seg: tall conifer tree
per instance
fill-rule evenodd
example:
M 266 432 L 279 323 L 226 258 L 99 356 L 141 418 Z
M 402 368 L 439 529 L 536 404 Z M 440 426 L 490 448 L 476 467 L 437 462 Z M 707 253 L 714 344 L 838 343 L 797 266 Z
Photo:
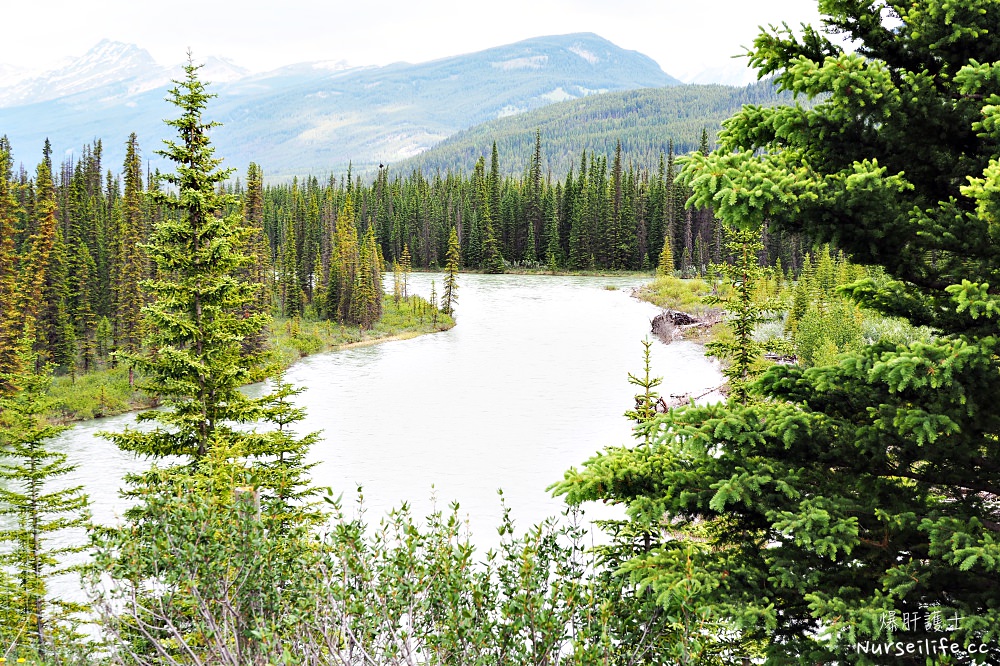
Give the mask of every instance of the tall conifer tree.
M 254 300 L 254 288 L 237 280 L 234 273 L 250 262 L 241 250 L 246 230 L 237 214 L 221 215 L 224 208 L 237 209 L 235 198 L 217 190 L 231 172 L 218 169 L 221 160 L 215 157 L 207 132 L 218 123 L 206 122 L 201 117 L 211 96 L 196 75 L 199 67 L 190 62 L 185 66 L 185 78 L 170 89 L 171 101 L 182 113 L 178 119 L 165 121 L 178 130 L 179 141 L 165 141 L 166 147 L 158 153 L 174 163 L 176 172 L 163 177 L 177 188 L 177 196 L 154 191 L 155 200 L 174 214 L 157 225 L 147 249 L 158 268 L 158 279 L 144 283 L 157 300 L 146 309 L 149 326 L 149 354 L 123 354 L 149 378 L 143 388 L 161 398 L 169 409 L 141 412 L 140 421 L 153 421 L 163 426 L 150 431 L 134 430 L 108 435 L 120 448 L 151 456 L 180 456 L 195 460 L 202 458 L 219 433 L 236 437 L 231 424 L 256 419 L 257 403 L 238 390 L 253 377 L 260 356 L 242 354 L 242 340 L 257 333 L 265 323 L 265 316 L 257 312 L 244 317 L 243 308 Z
M 113 263 L 114 320 L 116 324 L 115 341 L 117 348 L 128 353 L 138 353 L 142 343 L 141 323 L 142 319 L 142 309 L 146 300 L 140 283 L 148 276 L 146 269 L 148 262 L 142 243 L 146 242 L 145 213 L 146 207 L 142 176 L 142 166 L 136 134 L 132 132 L 126 145 L 126 156 L 124 164 L 124 197 L 122 201 L 122 211 L 117 233 Z M 130 365 L 130 382 L 134 381 Z
M 16 247 L 18 202 L 14 194 L 11 168 L 12 162 L 6 137 L 0 139 L 0 397 L 14 387 L 3 376 L 15 377 L 20 371 L 21 356 L 18 352 L 18 344 L 23 332 L 21 325 L 21 316 L 18 310 L 18 269 L 20 262 Z
M 460 263 L 460 249 L 456 230 L 453 228 L 450 232 L 446 264 L 445 271 L 444 286 L 441 311 L 449 315 L 453 315 L 453 304 L 458 301 L 457 289 L 458 291 L 457 279 Z
M 68 543 L 64 531 L 83 528 L 87 522 L 86 510 L 88 502 L 81 486 L 66 486 L 58 480 L 74 470 L 63 453 L 51 449 L 50 440 L 66 428 L 48 424 L 45 418 L 49 406 L 46 399 L 49 377 L 47 370 L 38 375 L 31 369 L 35 362 L 25 339 L 18 352 L 27 357 L 20 365 L 29 369 L 20 377 L 4 377 L 5 384 L 21 387 L 18 392 L 0 399 L 0 450 L 4 451 L 0 464 L 0 516 L 5 517 L 6 528 L 0 530 L 0 574 L 7 573 L 9 586 L 0 587 L 0 605 L 14 616 L 8 619 L 10 624 L 0 625 L 0 636 L 6 647 L 22 642 L 31 643 L 43 657 L 55 639 L 59 620 L 72 619 L 74 614 L 84 611 L 86 606 L 55 597 L 49 583 L 55 576 L 72 571 L 74 567 L 65 565 L 65 557 L 83 550 L 85 545 Z

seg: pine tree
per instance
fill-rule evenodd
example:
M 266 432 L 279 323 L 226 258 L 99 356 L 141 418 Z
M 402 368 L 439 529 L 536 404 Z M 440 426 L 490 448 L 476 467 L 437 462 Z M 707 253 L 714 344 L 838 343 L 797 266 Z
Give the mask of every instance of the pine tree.
M 483 242 L 483 270 L 487 273 L 496 274 L 503 273 L 505 269 L 504 261 L 500 249 L 500 245 L 494 233 L 494 226 L 488 217 L 487 217 Z
M 393 266 L 393 300 L 398 309 L 402 296 L 403 274 L 399 264 L 397 261 L 393 261 L 392 268 Z
M 71 370 L 75 362 L 75 334 L 69 315 L 67 303 L 69 297 L 67 256 L 62 230 L 58 222 L 58 209 L 52 176 L 49 142 L 46 141 L 42 162 L 37 166 L 35 197 L 33 208 L 35 216 L 34 225 L 36 232 L 31 253 L 24 265 L 23 281 L 28 288 L 21 290 L 23 316 L 35 332 L 36 364 L 39 368 L 48 363 Z
M 712 305 L 722 305 L 728 316 L 727 323 L 732 332 L 732 338 L 716 340 L 706 345 L 706 350 L 713 356 L 726 362 L 723 372 L 728 381 L 730 399 L 744 405 L 751 400 L 750 385 L 763 369 L 761 365 L 761 357 L 768 348 L 767 344 L 756 339 L 755 333 L 759 325 L 767 320 L 767 313 L 776 308 L 773 304 L 759 301 L 758 291 L 763 278 L 763 271 L 758 262 L 758 254 L 762 247 L 759 229 L 735 229 L 731 234 L 729 250 L 735 261 L 731 264 L 724 264 L 714 267 L 728 279 L 734 294 L 728 297 L 712 296 L 705 300 Z
M 349 321 L 358 325 L 363 329 L 371 329 L 381 316 L 382 297 L 380 261 L 378 256 L 373 227 L 369 227 L 359 250 L 358 268 L 355 274 L 355 279 L 349 311 Z
M 428 302 L 433 314 L 432 324 L 436 326 L 438 317 L 437 316 L 439 312 L 438 303 L 438 298 L 435 281 L 432 280 L 430 293 Z
M 529 264 L 536 262 L 538 254 L 536 246 L 536 239 L 544 233 L 545 225 L 543 197 L 541 141 L 540 129 L 536 129 L 534 150 L 529 165 L 526 202 L 524 207 L 527 220 L 527 235 L 524 259 Z
M 552 196 L 547 199 L 546 224 L 545 230 L 546 248 L 545 259 L 550 271 L 554 273 L 558 268 L 561 263 L 561 250 L 559 232 L 559 217 L 555 207 L 555 202 L 558 196 Z
M 235 196 L 219 189 L 230 173 L 220 169 L 207 133 L 215 124 L 201 119 L 210 96 L 189 59 L 185 79 L 170 90 L 171 100 L 181 111 L 180 118 L 166 122 L 178 130 L 179 141 L 168 141 L 162 155 L 175 163 L 176 173 L 165 176 L 177 189 L 176 197 L 159 191 L 155 197 L 172 213 L 157 225 L 147 249 L 159 268 L 158 279 L 146 283 L 157 299 L 146 309 L 150 332 L 146 355 L 124 355 L 149 377 L 145 389 L 164 399 L 165 409 L 140 413 L 138 419 L 157 423 L 156 429 L 106 434 L 123 449 L 153 457 L 178 456 L 179 463 L 131 477 L 132 495 L 142 502 L 127 513 L 128 524 L 96 534 L 95 576 L 111 576 L 112 585 L 95 585 L 105 630 L 118 640 L 115 657 L 145 663 L 182 657 L 186 661 L 218 663 L 223 652 L 231 663 L 264 663 L 270 637 L 287 646 L 281 618 L 304 602 L 295 576 L 314 562 L 315 542 L 307 532 L 321 519 L 315 508 L 302 503 L 310 498 L 302 457 L 315 435 L 298 438 L 287 428 L 302 416 L 288 401 L 295 391 L 279 379 L 276 392 L 256 399 L 246 396 L 239 388 L 257 375 L 262 356 L 243 354 L 243 341 L 266 325 L 266 315 L 246 311 L 255 298 L 255 286 L 239 280 L 237 276 L 252 261 L 241 252 L 247 231 Z M 258 432 L 236 426 L 262 422 L 278 426 Z
M 334 244 L 331 252 L 330 275 L 326 300 L 328 317 L 341 322 L 350 322 L 351 318 L 350 310 L 360 261 L 359 247 L 352 196 L 348 195 L 345 199 L 337 218 Z
M 79 242 L 76 249 L 77 252 L 68 281 L 68 294 L 71 301 L 71 316 L 76 325 L 75 335 L 84 374 L 93 370 L 96 359 L 96 339 L 97 317 L 94 306 L 95 292 L 98 288 L 97 267 L 85 242 Z
M 450 233 L 449 240 L 445 271 L 444 286 L 441 311 L 449 316 L 454 314 L 453 304 L 458 301 L 457 291 L 458 287 L 457 282 L 457 278 L 460 262 L 460 251 L 456 229 L 453 228 Z
M 296 231 L 296 226 L 291 216 L 285 219 L 284 237 L 280 247 L 280 276 L 281 314 L 286 317 L 292 317 L 301 315 L 304 307 L 303 291 L 300 283 L 298 246 Z

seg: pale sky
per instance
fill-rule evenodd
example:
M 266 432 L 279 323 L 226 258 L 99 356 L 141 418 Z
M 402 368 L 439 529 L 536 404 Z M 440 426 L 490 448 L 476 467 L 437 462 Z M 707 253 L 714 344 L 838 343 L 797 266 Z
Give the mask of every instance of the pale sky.
M 760 25 L 787 22 L 795 28 L 803 21 L 819 26 L 816 0 L 497 0 L 385 0 L 378 2 L 332 0 L 266 1 L 172 0 L 156 4 L 137 0 L 48 0 L 42 5 L 20 2 L 4 9 L 4 38 L 0 42 L 0 63 L 32 68 L 64 57 L 81 55 L 103 38 L 136 44 L 148 50 L 160 64 L 181 63 L 189 46 L 197 58 L 222 55 L 255 72 L 303 61 L 343 60 L 352 65 L 382 65 L 402 60 L 413 63 L 472 52 L 537 36 L 592 31 L 621 47 L 642 52 L 657 61 L 665 72 L 678 77 L 725 63 L 751 45 Z

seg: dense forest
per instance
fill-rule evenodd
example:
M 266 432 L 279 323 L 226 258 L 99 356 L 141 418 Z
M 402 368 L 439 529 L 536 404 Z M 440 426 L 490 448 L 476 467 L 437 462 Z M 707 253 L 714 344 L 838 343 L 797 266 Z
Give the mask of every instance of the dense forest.
M 555 183 L 542 175 L 544 142 L 536 131 L 533 158 L 523 177 L 504 176 L 496 144 L 488 162 L 481 156 L 469 178 L 452 172 L 427 176 L 417 169 L 403 177 L 384 169 L 368 184 L 350 173 L 322 182 L 313 177 L 287 184 L 265 185 L 261 168 L 253 163 L 246 174 L 221 186 L 234 197 L 230 207 L 243 212 L 254 264 L 242 270 L 261 288 L 257 309 L 285 316 L 305 315 L 370 327 L 379 318 L 382 277 L 396 265 L 426 269 L 444 266 L 451 229 L 457 234 L 463 268 L 497 273 L 512 269 L 584 270 L 651 270 L 661 263 L 665 239 L 669 239 L 669 262 L 685 276 L 698 275 L 725 258 L 724 229 L 710 209 L 696 210 L 683 206 L 691 192 L 679 180 L 672 147 L 651 168 L 624 161 L 620 147 L 610 155 L 581 154 L 578 166 Z M 165 203 L 171 197 L 159 174 L 143 174 L 139 142 L 134 134 L 128 139 L 126 160 L 118 177 L 103 163 L 101 141 L 83 148 L 80 159 L 55 166 L 47 146 L 33 174 L 10 163 L 10 147 L 2 140 L 5 227 L 1 227 L 5 264 L 21 301 L 8 316 L 21 322 L 36 317 L 39 363 L 50 362 L 65 372 L 86 372 L 116 349 L 133 350 L 139 348 L 140 311 L 146 300 L 139 285 L 156 274 L 143 248 L 155 226 L 170 215 Z M 800 269 L 805 245 L 798 234 L 765 234 L 766 260 L 794 271 Z M 701 150 L 708 151 L 708 132 L 702 129 Z M 37 285 L 30 276 L 45 276 Z

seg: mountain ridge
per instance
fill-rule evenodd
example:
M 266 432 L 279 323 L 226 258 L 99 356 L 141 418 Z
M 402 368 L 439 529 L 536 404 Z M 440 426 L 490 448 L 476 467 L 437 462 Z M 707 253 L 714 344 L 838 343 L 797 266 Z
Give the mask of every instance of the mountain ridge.
M 611 91 L 681 85 L 648 56 L 619 47 L 592 32 L 538 37 L 471 53 L 414 64 L 400 62 L 385 66 L 350 67 L 338 61 L 300 63 L 257 74 L 246 74 L 215 82 L 209 90 L 219 96 L 209 104 L 208 118 L 224 123 L 212 133 L 219 154 L 240 170 L 254 160 L 275 176 L 339 171 L 352 162 L 358 170 L 419 154 L 455 133 L 491 119 L 515 115 L 553 103 Z M 96 138 L 103 138 L 106 165 L 120 165 L 128 132 L 138 132 L 141 148 L 150 156 L 170 131 L 161 122 L 174 111 L 162 101 L 169 85 L 165 71 L 141 48 L 105 40 L 52 76 L 33 79 L 33 87 L 0 91 L 0 100 L 16 94 L 18 99 L 35 101 L 0 108 L 0 131 L 7 133 L 20 161 L 28 163 L 47 137 L 52 142 L 55 156 L 71 155 Z M 95 85 L 74 84 L 72 72 Z M 113 61 L 102 78 L 99 62 Z M 211 80 L 210 72 L 202 69 L 202 79 Z

